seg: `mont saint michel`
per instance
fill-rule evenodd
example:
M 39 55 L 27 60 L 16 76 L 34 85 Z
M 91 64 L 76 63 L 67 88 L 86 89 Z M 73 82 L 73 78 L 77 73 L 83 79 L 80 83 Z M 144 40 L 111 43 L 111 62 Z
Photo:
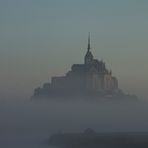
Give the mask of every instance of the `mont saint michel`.
M 86 98 L 93 99 L 91 98 L 100 99 L 104 99 L 121 98 L 125 99 L 129 98 L 132 99 L 137 97 L 129 95 L 124 94 L 122 90 L 118 88 L 118 79 L 114 76 L 112 75 L 112 71 L 108 69 L 107 68 L 105 62 L 101 60 L 95 59 L 94 56 L 91 51 L 90 39 L 90 35 L 89 34 L 88 41 L 88 45 L 86 53 L 84 57 L 84 63 L 82 64 L 74 64 L 71 66 L 71 70 L 68 71 L 64 76 L 60 76 L 60 77 L 55 76 L 51 78 L 51 82 L 44 83 L 42 87 L 39 87 L 34 90 L 33 98 L 47 98 L 51 99 L 56 98 L 83 98 L 88 99 Z

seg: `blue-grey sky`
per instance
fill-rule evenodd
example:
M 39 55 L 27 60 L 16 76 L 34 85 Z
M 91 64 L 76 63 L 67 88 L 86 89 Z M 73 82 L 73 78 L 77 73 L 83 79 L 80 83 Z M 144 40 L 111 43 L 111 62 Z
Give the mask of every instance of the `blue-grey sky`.
M 88 32 L 91 32 L 91 45 L 94 56 L 105 61 L 108 68 L 112 68 L 113 73 L 119 80 L 120 87 L 127 92 L 136 94 L 146 98 L 148 86 L 148 27 L 148 0 L 0 0 L 0 83 L 0 92 L 1 96 L 30 96 L 34 88 L 41 85 L 45 82 L 50 81 L 51 76 L 56 75 L 62 75 L 68 71 L 73 63 L 83 63 L 83 59 L 87 46 L 87 40 Z

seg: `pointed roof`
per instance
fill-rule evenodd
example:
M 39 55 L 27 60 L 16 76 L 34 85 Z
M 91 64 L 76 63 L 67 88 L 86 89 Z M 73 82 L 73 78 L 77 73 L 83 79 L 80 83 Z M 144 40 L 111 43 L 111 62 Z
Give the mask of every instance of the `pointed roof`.
M 91 49 L 90 40 L 90 33 L 89 31 L 88 38 L 88 45 L 87 52 L 85 57 L 89 57 L 93 58 L 93 56 L 90 50 Z
M 89 31 L 88 40 L 88 48 L 87 48 L 89 52 L 90 50 L 90 33 Z

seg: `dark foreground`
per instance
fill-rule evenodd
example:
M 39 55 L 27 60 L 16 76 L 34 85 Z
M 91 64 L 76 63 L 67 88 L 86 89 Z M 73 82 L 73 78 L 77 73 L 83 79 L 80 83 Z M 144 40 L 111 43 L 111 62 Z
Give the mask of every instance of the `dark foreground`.
M 64 148 L 148 148 L 148 133 L 97 133 L 89 131 L 87 131 L 83 133 L 70 133 L 58 134 L 52 135 L 49 141 L 50 145 L 52 145 Z

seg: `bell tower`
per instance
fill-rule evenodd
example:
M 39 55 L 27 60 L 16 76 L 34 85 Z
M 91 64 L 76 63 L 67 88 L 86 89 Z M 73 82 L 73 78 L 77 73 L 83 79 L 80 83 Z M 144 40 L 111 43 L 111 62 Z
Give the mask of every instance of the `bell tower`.
M 88 45 L 87 52 L 84 59 L 84 63 L 87 64 L 91 64 L 93 60 L 93 56 L 90 50 L 91 49 L 90 44 L 90 34 L 89 32 L 88 41 Z

